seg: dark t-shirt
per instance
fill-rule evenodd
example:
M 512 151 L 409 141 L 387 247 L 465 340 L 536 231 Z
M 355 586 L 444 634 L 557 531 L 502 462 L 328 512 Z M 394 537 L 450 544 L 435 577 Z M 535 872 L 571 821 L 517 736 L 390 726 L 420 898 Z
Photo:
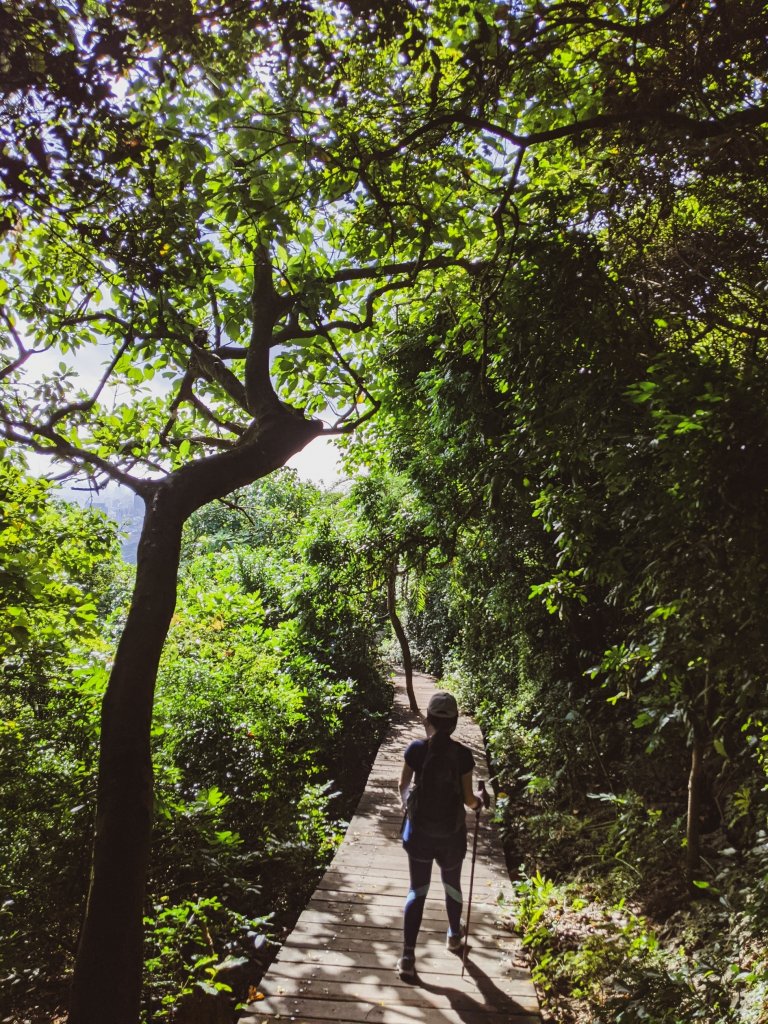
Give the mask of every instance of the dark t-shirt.
M 407 764 L 418 774 L 421 770 L 425 760 L 428 748 L 428 739 L 419 739 L 410 743 L 405 752 L 404 758 Z M 458 761 L 460 772 L 462 776 L 468 772 L 472 771 L 475 765 L 473 756 L 469 748 L 457 741 L 451 739 L 450 743 L 458 749 Z
M 435 839 L 413 834 L 410 820 L 406 818 L 402 835 L 403 845 L 410 856 L 418 860 L 427 860 L 436 859 L 441 868 L 451 868 L 461 863 L 466 853 L 466 828 L 462 827 L 455 837 L 447 839 Z M 405 752 L 405 762 L 418 774 L 423 766 L 428 748 L 428 740 L 420 739 L 410 743 Z M 475 763 L 471 751 L 458 741 L 450 740 L 451 744 L 457 748 L 459 769 L 462 776 L 473 770 Z

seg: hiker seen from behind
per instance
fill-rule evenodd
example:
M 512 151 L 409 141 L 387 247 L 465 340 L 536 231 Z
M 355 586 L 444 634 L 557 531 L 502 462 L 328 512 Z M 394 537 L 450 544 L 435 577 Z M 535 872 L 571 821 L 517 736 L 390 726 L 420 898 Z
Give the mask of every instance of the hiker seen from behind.
M 427 738 L 412 741 L 405 751 L 399 787 L 404 813 L 403 846 L 408 856 L 410 884 L 404 911 L 403 951 L 396 967 L 402 979 L 413 979 L 416 973 L 415 950 L 434 861 L 438 864 L 444 889 L 448 924 L 446 947 L 453 952 L 461 952 L 463 942 L 461 872 L 467 850 L 466 807 L 478 812 L 490 802 L 486 792 L 473 792 L 472 775 L 475 762 L 470 749 L 451 738 L 458 722 L 458 707 L 452 694 L 440 690 L 433 694 L 428 705 L 426 721 Z

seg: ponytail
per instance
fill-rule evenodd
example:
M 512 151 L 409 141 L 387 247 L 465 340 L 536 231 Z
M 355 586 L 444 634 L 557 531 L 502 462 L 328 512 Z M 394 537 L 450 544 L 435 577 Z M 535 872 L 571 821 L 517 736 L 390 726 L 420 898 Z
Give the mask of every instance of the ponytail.
M 442 749 L 446 749 L 450 742 L 450 736 L 454 731 L 458 721 L 457 717 L 452 718 L 438 717 L 427 714 L 427 721 L 435 730 L 428 741 L 429 750 L 436 752 Z
M 435 753 L 447 749 L 451 741 L 450 738 L 450 734 L 444 731 L 437 731 L 428 739 L 428 746 L 429 750 Z

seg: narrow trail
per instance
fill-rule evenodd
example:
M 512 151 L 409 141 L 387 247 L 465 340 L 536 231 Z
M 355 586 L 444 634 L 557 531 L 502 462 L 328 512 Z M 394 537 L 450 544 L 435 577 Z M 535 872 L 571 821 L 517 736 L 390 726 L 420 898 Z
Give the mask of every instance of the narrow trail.
M 398 839 L 402 816 L 398 809 L 397 785 L 404 750 L 410 740 L 424 735 L 421 722 L 408 708 L 402 677 L 398 677 L 391 724 L 372 769 L 364 792 L 344 840 L 309 903 L 259 987 L 264 998 L 249 1005 L 239 1024 L 264 1024 L 272 1019 L 299 1024 L 321 1024 L 330 1021 L 376 1024 L 540 1024 L 538 1003 L 529 972 L 515 963 L 520 941 L 501 924 L 498 899 L 511 891 L 499 841 L 485 814 L 480 819 L 466 973 L 461 979 L 461 958 L 444 949 L 447 924 L 439 871 L 434 869 L 417 948 L 417 979 L 414 984 L 401 981 L 394 970 L 401 947 L 402 910 L 408 887 L 407 859 Z M 462 715 L 455 735 L 472 750 L 476 761 L 475 777 L 487 778 L 487 763 L 478 726 L 469 718 Z M 424 709 L 434 688 L 430 677 L 416 675 L 414 680 L 419 706 Z M 469 814 L 470 851 L 465 862 L 462 882 L 466 907 L 469 888 L 471 841 L 475 815 Z

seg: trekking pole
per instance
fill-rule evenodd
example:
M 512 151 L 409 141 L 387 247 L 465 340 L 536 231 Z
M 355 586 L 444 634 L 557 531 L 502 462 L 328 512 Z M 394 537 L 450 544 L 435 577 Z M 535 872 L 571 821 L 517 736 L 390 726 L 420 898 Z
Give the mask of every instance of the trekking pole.
M 476 809 L 476 816 L 473 841 L 470 881 L 464 942 L 461 977 L 463 978 L 465 972 L 469 933 L 473 888 L 477 843 L 481 806 Z M 479 780 L 478 785 L 481 793 L 485 794 L 485 784 L 483 780 Z

